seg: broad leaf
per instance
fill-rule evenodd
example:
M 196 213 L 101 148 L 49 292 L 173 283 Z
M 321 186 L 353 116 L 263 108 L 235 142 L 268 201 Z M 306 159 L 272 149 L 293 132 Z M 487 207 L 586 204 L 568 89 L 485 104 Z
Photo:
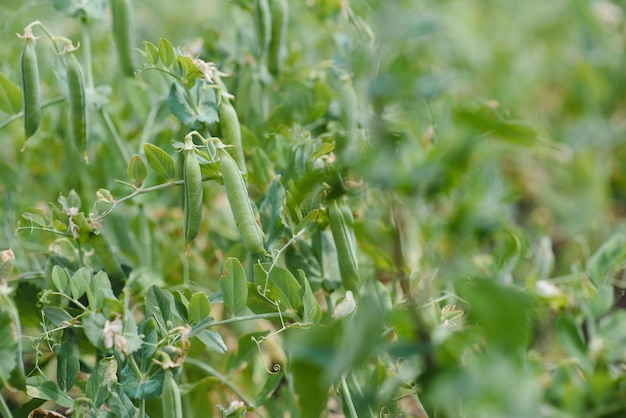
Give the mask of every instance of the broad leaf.
M 147 171 L 144 162 L 138 154 L 134 154 L 131 158 L 128 165 L 127 172 L 128 176 L 135 188 L 140 189 L 147 175 Z
M 219 333 L 205 329 L 197 334 L 196 337 L 208 348 L 221 354 L 224 354 L 229 350 L 225 343 L 222 337 Z
M 225 308 L 234 316 L 242 312 L 245 307 L 248 296 L 248 292 L 247 281 L 244 269 L 238 259 L 234 258 L 230 258 L 226 260 L 219 284 L 223 296 Z
M 20 88 L 9 80 L 4 74 L 0 72 L 0 110 L 10 115 L 16 114 L 22 110 L 22 93 Z
M 188 316 L 192 323 L 197 323 L 201 320 L 209 316 L 211 308 L 209 300 L 205 293 L 201 292 L 197 292 L 192 295 L 187 307 Z
M 209 125 L 218 121 L 217 105 L 215 91 L 214 89 L 206 89 L 203 80 L 197 80 L 195 85 L 188 91 L 183 87 L 177 83 L 173 83 L 167 101 L 169 109 L 178 119 L 184 125 L 189 129 L 201 130 L 205 125 Z
M 159 176 L 163 177 L 169 181 L 173 180 L 175 176 L 175 163 L 172 157 L 162 149 L 150 143 L 144 143 L 143 148 L 148 164 Z
M 57 381 L 60 389 L 66 392 L 70 390 L 76 381 L 80 368 L 80 363 L 78 355 L 73 345 L 64 341 L 61 345 L 57 353 Z

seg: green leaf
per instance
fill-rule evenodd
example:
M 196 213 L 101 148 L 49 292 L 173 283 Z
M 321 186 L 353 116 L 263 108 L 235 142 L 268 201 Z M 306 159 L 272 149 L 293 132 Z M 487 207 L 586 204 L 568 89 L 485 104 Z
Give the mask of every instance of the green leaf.
M 609 272 L 621 267 L 626 259 L 626 240 L 622 234 L 618 234 L 613 236 L 598 249 L 590 258 L 587 263 L 587 271 L 592 281 L 596 287 L 601 287 L 611 278 Z
M 23 104 L 22 101 L 22 93 L 20 88 L 9 80 L 4 74 L 0 72 L 0 110 L 10 115 L 18 114 L 22 109 Z
M 250 360 L 258 351 L 257 346 L 253 339 L 258 340 L 268 335 L 270 331 L 261 331 L 243 335 L 238 339 L 237 348 L 237 352 L 229 356 L 226 365 L 226 370 L 229 372 L 239 368 L 244 363 Z
M 186 86 L 191 88 L 195 84 L 197 79 L 201 78 L 205 75 L 202 72 L 194 62 L 192 58 L 184 55 L 179 55 L 176 59 L 183 73 L 183 77 L 186 81 Z
M 206 329 L 196 334 L 196 337 L 208 348 L 212 350 L 221 354 L 226 354 L 228 348 L 225 343 L 222 337 L 219 333 Z
M 18 346 L 16 325 L 13 321 L 12 317 L 9 312 L 0 309 L 0 382 L 7 382 L 9 379 L 13 370 L 17 365 L 17 354 Z
M 169 67 L 175 62 L 176 58 L 175 50 L 170 41 L 162 37 L 159 41 L 158 50 L 160 59 L 164 66 Z
M 89 303 L 89 307 L 93 310 L 97 310 L 102 308 L 107 297 L 114 297 L 112 290 L 111 283 L 106 272 L 100 271 L 94 275 L 94 276 L 89 283 L 89 285 L 86 291 Z
M 116 417 L 123 417 L 134 418 L 139 417 L 139 410 L 134 405 L 126 393 L 123 392 L 119 384 L 114 384 L 109 389 L 109 396 L 107 404 Z
M 557 317 L 555 321 L 555 333 L 559 342 L 566 353 L 578 360 L 583 367 L 587 368 L 591 367 L 591 362 L 587 355 L 587 350 L 581 328 L 575 321 L 571 315 L 563 314 Z
M 187 307 L 188 316 L 192 323 L 197 323 L 201 320 L 209 316 L 211 308 L 209 300 L 206 294 L 202 292 L 195 292 L 192 296 Z
M 280 302 L 280 310 L 296 312 L 303 306 L 303 290 L 295 278 L 289 271 L 275 265 L 273 266 L 269 263 L 264 263 L 260 265 L 255 263 L 254 270 L 254 277 L 255 283 L 261 292 L 267 287 L 265 297 L 272 301 L 276 301 Z M 269 278 L 267 273 L 269 270 Z
M 117 363 L 114 357 L 109 357 L 99 360 L 95 369 L 88 378 L 85 388 L 85 393 L 88 398 L 92 400 L 95 408 L 99 408 L 104 403 L 108 397 L 110 384 L 117 381 Z
M 159 52 L 156 46 L 153 44 L 145 40 L 144 44 L 145 56 L 149 63 L 154 66 L 159 62 Z
M 148 289 L 145 300 L 145 309 L 147 317 L 153 317 L 158 325 L 164 329 L 166 328 L 166 323 L 173 320 L 172 310 L 174 303 L 174 298 L 172 294 L 157 287 L 154 285 Z
M 209 89 L 205 88 L 205 83 L 201 80 L 197 80 L 195 85 L 188 91 L 182 86 L 177 83 L 173 83 L 167 100 L 168 106 L 173 115 L 177 117 L 179 121 L 189 129 L 200 130 L 206 125 L 213 124 L 219 120 L 217 108 L 215 89 Z
M 136 370 L 129 363 L 120 371 L 120 379 L 122 383 L 122 388 L 125 394 L 134 399 L 149 399 L 158 397 L 162 393 L 163 380 L 164 376 L 163 369 L 158 368 L 155 373 L 151 375 L 141 372 L 138 375 Z
M 157 146 L 150 143 L 144 143 L 143 148 L 148 164 L 159 176 L 163 177 L 169 181 L 173 180 L 175 176 L 175 163 L 172 157 L 162 149 Z
M 255 404 L 257 408 L 265 404 L 275 392 L 279 385 L 283 380 L 284 376 L 284 372 L 281 372 L 269 375 L 263 387 L 256 397 Z
M 82 320 L 83 329 L 87 338 L 91 344 L 100 350 L 105 351 L 103 336 L 103 332 L 106 321 L 105 316 L 100 313 L 87 313 Z
M 59 388 L 55 382 L 47 380 L 30 385 L 31 381 L 27 380 L 26 393 L 33 398 L 44 399 L 52 401 L 63 407 L 68 408 L 72 407 L 73 403 L 73 399 L 63 392 Z
M 320 321 L 321 317 L 321 309 L 313 293 L 310 285 L 306 277 L 303 276 L 301 282 L 304 282 L 304 290 L 303 303 L 304 307 L 303 316 L 303 322 L 309 322 L 316 323 Z M 304 276 L 304 272 L 300 269 L 299 273 Z
M 70 288 L 73 298 L 77 300 L 83 296 L 86 292 L 89 286 L 89 283 L 91 279 L 91 273 L 87 267 L 82 267 L 74 273 L 70 279 Z
M 59 387 L 62 391 L 68 392 L 73 386 L 76 381 L 80 368 L 80 363 L 78 355 L 72 344 L 65 342 L 61 344 L 61 345 L 57 353 L 57 380 Z
M 138 154 L 134 154 L 131 158 L 128 165 L 127 172 L 128 176 L 135 188 L 140 189 L 147 175 L 147 171 L 144 162 Z
M 238 259 L 234 258 L 230 258 L 225 261 L 224 268 L 219 283 L 220 289 L 223 295 L 224 303 L 225 308 L 235 317 L 242 312 L 246 305 L 248 294 L 247 280 L 244 269 Z
M 66 270 L 60 266 L 56 265 L 52 268 L 51 279 L 56 289 L 60 292 L 64 293 L 66 289 L 69 282 L 69 276 Z

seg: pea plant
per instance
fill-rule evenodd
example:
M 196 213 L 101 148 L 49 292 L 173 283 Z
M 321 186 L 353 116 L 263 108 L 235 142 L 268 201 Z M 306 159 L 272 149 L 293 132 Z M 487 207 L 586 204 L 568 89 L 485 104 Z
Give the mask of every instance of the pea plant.
M 554 197 L 559 190 L 578 190 L 580 184 L 611 185 L 618 195 L 623 175 L 607 172 L 577 143 L 557 140 L 560 127 L 551 107 L 536 106 L 530 85 L 544 83 L 566 103 L 575 103 L 580 81 L 552 74 L 546 63 L 567 44 L 571 55 L 590 53 L 564 40 L 534 48 L 533 60 L 546 71 L 499 71 L 519 57 L 506 57 L 506 36 L 490 40 L 493 63 L 480 54 L 470 16 L 480 8 L 477 2 L 225 0 L 221 2 L 150 2 L 139 0 L 50 0 L 15 9 L 0 3 L 12 32 L 0 72 L 0 126 L 8 158 L 0 163 L 3 229 L 0 241 L 0 414 L 5 417 L 434 417 L 618 417 L 626 411 L 622 283 L 626 238 L 619 227 L 585 230 Z M 620 47 L 609 23 L 585 41 L 596 44 L 597 68 L 578 68 L 585 80 L 624 79 L 611 60 Z M 607 95 L 596 106 L 561 108 L 563 120 L 600 123 L 607 108 L 610 121 L 623 112 L 621 99 Z M 551 15 L 535 0 L 519 7 L 517 29 L 539 34 Z M 575 26 L 588 29 L 590 16 L 608 20 L 605 9 L 562 4 L 576 12 Z M 484 14 L 498 23 L 509 11 L 498 5 Z M 567 165 L 577 177 L 566 181 L 556 161 Z M 533 107 L 545 117 L 532 119 Z M 543 9 L 543 22 L 532 14 Z

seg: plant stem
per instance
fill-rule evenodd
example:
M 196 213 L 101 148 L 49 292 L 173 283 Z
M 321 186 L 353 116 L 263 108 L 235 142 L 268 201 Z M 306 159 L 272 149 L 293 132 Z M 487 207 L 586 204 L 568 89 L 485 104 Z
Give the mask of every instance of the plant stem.
M 104 123 L 105 126 L 109 133 L 113 138 L 121 158 L 124 166 L 130 157 L 130 153 L 125 144 L 114 125 L 107 111 L 102 108 L 98 108 L 98 113 Z
M 18 120 L 23 117 L 24 114 L 22 110 L 0 123 L 0 129 L 2 129 L 7 126 L 11 123 Z M 52 105 L 63 102 L 66 98 L 60 97 L 48 101 L 43 103 L 42 102 L 41 108 L 45 108 Z
M 346 377 L 347 372 L 341 375 L 341 384 L 344 397 L 344 401 L 348 409 L 351 418 L 359 418 L 356 410 L 347 384 Z
M 13 418 L 13 417 L 3 397 L 0 396 L 0 415 L 5 418 Z

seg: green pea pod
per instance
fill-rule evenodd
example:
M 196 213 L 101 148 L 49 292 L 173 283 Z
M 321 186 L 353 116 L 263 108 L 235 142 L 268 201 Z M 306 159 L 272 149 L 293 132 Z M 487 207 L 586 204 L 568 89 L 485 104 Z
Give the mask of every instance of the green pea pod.
M 103 269 L 107 274 L 111 282 L 112 288 L 115 295 L 121 294 L 126 280 L 126 275 L 117 261 L 109 244 L 102 235 L 92 232 L 89 235 L 89 240 L 96 254 L 100 259 L 103 265 Z
M 23 107 L 25 135 L 26 139 L 30 138 L 37 130 L 40 122 L 41 114 L 41 102 L 40 83 L 37 57 L 35 47 L 35 39 L 29 29 L 24 35 L 25 43 L 21 56 L 22 89 L 23 97 Z
M 232 105 L 224 95 L 222 97 L 218 106 L 218 111 L 222 135 L 222 139 L 226 144 L 233 145 L 228 150 L 231 155 L 236 161 L 240 171 L 245 174 L 247 172 L 244 151 L 243 152 L 241 129 L 237 113 Z
M 84 78 L 82 68 L 73 53 L 68 53 L 67 60 L 67 80 L 69 97 L 70 111 L 71 131 L 73 139 L 78 149 L 82 154 L 86 162 L 88 162 L 87 149 L 87 105 L 85 93 Z
M 254 0 L 254 18 L 258 41 L 260 62 L 265 60 L 271 40 L 271 32 L 272 18 L 268 0 Z
M 202 203 L 203 197 L 202 180 L 202 176 L 199 162 L 195 153 L 195 148 L 191 139 L 187 137 L 184 155 L 184 169 L 183 173 L 184 179 L 184 235 L 185 245 L 188 245 L 199 233 L 202 215 Z
M 346 80 L 341 86 L 339 90 L 339 102 L 341 111 L 340 116 L 341 123 L 345 132 L 336 143 L 336 151 L 342 159 L 342 163 L 350 164 L 357 156 L 357 142 L 358 120 L 358 99 L 353 85 L 351 80 Z
M 242 175 L 235 161 L 229 153 L 223 148 L 219 150 L 220 163 L 220 167 L 229 203 L 238 229 L 245 247 L 248 251 L 254 255 L 265 254 L 264 240 L 262 231 L 256 222 L 252 205 L 248 196 L 246 186 Z
M 268 51 L 268 69 L 272 75 L 277 76 L 281 71 L 286 51 L 286 36 L 289 17 L 289 8 L 287 0 L 270 0 L 271 20 L 271 38 Z
M 135 28 L 133 8 L 131 0 L 111 0 L 111 6 L 113 29 L 113 34 L 117 49 L 119 62 L 125 75 L 133 77 L 137 65 L 134 53 L 134 49 L 136 44 L 135 37 Z
M 183 418 L 182 409 L 181 395 L 179 388 L 172 375 L 172 371 L 166 368 L 163 386 L 162 397 L 162 418 Z
M 347 290 L 351 290 L 357 295 L 360 283 L 360 280 L 358 271 L 356 241 L 353 228 L 354 222 L 352 213 L 347 205 L 342 203 L 340 207 L 337 201 L 333 201 L 328 208 L 329 222 L 334 242 L 337 250 L 339 265 L 343 287 Z

